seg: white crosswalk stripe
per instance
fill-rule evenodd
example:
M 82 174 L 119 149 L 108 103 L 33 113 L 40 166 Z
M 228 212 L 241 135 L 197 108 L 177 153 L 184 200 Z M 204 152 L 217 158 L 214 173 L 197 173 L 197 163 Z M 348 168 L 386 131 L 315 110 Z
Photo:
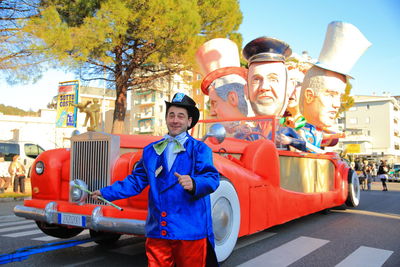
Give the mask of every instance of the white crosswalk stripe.
M 33 230 L 29 231 L 26 231 L 9 234 L 3 235 L 1 236 L 8 237 L 18 237 L 34 235 L 42 233 L 42 231 L 40 230 Z
M 32 224 L 32 221 L 25 220 L 23 221 L 10 222 L 4 223 L 0 223 L 0 228 L 2 228 L 6 226 L 22 225 L 23 224 Z
M 20 230 L 23 230 L 31 228 L 37 228 L 37 225 L 35 224 L 29 224 L 27 225 L 23 225 L 11 227 L 2 228 L 0 229 L 0 233 L 9 232 Z
M 390 257 L 393 251 L 391 251 L 380 249 L 362 246 L 352 253 L 336 266 L 337 267 L 359 266 L 378 267 L 382 266 L 386 260 Z
M 245 267 L 264 266 L 275 266 L 273 267 L 287 266 L 291 264 L 310 253 L 328 243 L 328 240 L 319 239 L 307 237 L 300 237 L 296 239 L 282 245 L 270 251 L 237 266 Z
M 34 238 L 31 240 L 40 241 L 46 242 L 50 241 L 53 241 L 59 239 L 59 238 L 51 236 L 47 236 L 47 235 L 45 236 Z

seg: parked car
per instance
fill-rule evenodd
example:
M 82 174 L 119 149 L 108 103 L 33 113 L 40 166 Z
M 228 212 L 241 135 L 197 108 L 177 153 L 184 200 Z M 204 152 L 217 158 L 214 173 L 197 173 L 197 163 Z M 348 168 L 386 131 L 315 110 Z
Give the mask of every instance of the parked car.
M 5 161 L 11 162 L 14 155 L 19 154 L 21 163 L 24 165 L 26 172 L 27 177 L 31 177 L 31 167 L 34 161 L 38 156 L 41 152 L 46 151 L 39 145 L 32 142 L 25 142 L 5 141 L 0 141 L 0 153 L 5 154 Z
M 227 259 L 232 252 L 239 237 L 250 235 L 268 228 L 309 214 L 343 205 L 354 207 L 359 204 L 360 192 L 358 176 L 336 153 L 315 154 L 288 150 L 275 144 L 275 132 L 279 122 L 273 117 L 268 116 L 235 121 L 200 121 L 192 131 L 193 137 L 202 138 L 212 148 L 214 163 L 220 174 L 220 186 L 211 196 L 212 214 L 217 256 L 219 261 Z M 119 210 L 102 202 L 98 202 L 86 197 L 83 191 L 73 185 L 77 183 L 93 191 L 122 179 L 130 173 L 141 156 L 144 146 L 161 137 L 143 136 L 113 135 L 96 132 L 88 132 L 71 138 L 71 149 L 58 149 L 46 151 L 39 155 L 34 164 L 34 170 L 32 174 L 32 198 L 14 208 L 15 215 L 36 221 L 42 232 L 55 237 L 67 238 L 77 235 L 84 229 L 89 229 L 91 237 L 97 237 L 96 242 L 109 244 L 117 240 L 121 234 L 144 235 L 144 227 L 147 214 L 147 189 L 139 195 L 112 202 L 124 209 Z

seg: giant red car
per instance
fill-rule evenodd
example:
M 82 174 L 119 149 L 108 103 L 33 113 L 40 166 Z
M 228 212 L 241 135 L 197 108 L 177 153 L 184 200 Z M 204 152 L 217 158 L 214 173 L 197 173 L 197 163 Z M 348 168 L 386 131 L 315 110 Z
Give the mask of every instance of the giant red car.
M 211 195 L 213 225 L 218 260 L 223 261 L 230 255 L 239 237 L 246 236 L 276 225 L 319 211 L 346 204 L 353 207 L 358 205 L 360 193 L 358 177 L 336 153 L 314 154 L 301 152 L 275 144 L 275 133 L 279 125 L 274 117 L 258 117 L 226 121 L 200 121 L 192 131 L 193 136 L 199 138 L 203 137 L 214 153 L 214 163 L 220 174 L 221 179 L 219 188 Z M 96 238 L 98 243 L 108 243 L 118 240 L 121 234 L 144 235 L 144 227 L 147 214 L 147 189 L 137 196 L 113 202 L 124 209 L 121 211 L 103 202 L 98 202 L 86 197 L 85 192 L 74 186 L 75 182 L 91 191 L 111 184 L 115 181 L 123 179 L 130 173 L 141 156 L 143 146 L 161 137 L 143 136 L 113 135 L 96 132 L 89 132 L 71 137 L 71 149 L 56 149 L 43 152 L 35 161 L 31 180 L 33 198 L 14 208 L 15 215 L 34 220 L 42 231 L 49 235 L 62 238 L 67 238 L 77 235 L 84 229 L 90 229 L 91 236 Z

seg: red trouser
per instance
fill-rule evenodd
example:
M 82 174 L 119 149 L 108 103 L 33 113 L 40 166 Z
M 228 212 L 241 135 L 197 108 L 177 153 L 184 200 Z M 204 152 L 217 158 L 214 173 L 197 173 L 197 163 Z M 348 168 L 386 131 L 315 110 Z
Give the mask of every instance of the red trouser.
M 203 267 L 206 265 L 207 247 L 207 240 L 206 238 L 198 240 L 172 240 L 153 238 L 147 238 L 146 243 L 146 253 L 148 260 L 148 267 L 170 267 L 174 266 L 181 267 Z

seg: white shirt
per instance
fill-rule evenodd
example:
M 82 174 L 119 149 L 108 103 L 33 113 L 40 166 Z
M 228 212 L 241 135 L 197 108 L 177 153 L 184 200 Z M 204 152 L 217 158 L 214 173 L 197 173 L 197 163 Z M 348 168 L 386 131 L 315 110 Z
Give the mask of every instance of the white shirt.
M 10 177 L 10 175 L 8 171 L 9 165 L 10 167 L 10 162 L 0 162 L 0 177 Z

